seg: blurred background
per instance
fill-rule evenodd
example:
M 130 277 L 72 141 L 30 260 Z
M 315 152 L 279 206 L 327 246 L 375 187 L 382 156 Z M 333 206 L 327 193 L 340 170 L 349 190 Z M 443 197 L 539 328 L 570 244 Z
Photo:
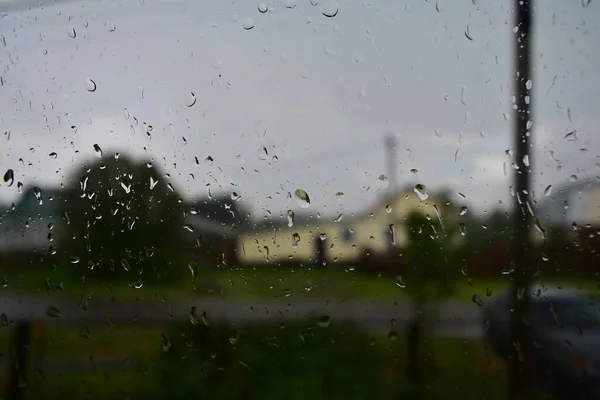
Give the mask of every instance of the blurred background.
M 531 78 L 521 81 L 532 116 L 525 123 L 530 144 L 524 157 L 515 159 L 515 119 L 521 111 L 515 90 L 515 9 L 512 1 L 472 0 L 417 0 L 395 1 L 272 0 L 263 2 L 197 2 L 186 0 L 94 1 L 0 0 L 0 357 L 1 398 L 219 398 L 294 399 L 433 398 L 480 399 L 511 398 L 509 374 L 516 358 L 534 369 L 529 389 L 535 398 L 589 398 L 600 395 L 600 235 L 599 119 L 594 106 L 599 101 L 598 5 L 588 0 L 538 1 L 533 8 Z M 526 352 L 509 331 L 513 308 L 509 289 L 520 269 L 514 234 L 521 212 L 526 214 L 527 267 L 533 279 L 524 296 L 529 304 L 523 319 L 535 334 Z M 530 175 L 530 187 L 514 187 L 517 174 Z

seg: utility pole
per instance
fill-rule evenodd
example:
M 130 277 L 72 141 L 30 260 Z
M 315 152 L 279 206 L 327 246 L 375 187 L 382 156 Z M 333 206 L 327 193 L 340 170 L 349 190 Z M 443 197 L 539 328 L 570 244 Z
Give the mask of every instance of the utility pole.
M 530 230 L 532 218 L 529 209 L 531 199 L 530 182 L 532 159 L 532 150 L 530 142 L 532 131 L 532 117 L 531 113 L 532 93 L 531 53 L 533 26 L 533 0 L 514 0 L 515 23 L 513 32 L 514 42 L 514 76 L 512 81 L 514 97 L 514 162 L 517 167 L 514 171 L 514 189 L 512 254 L 514 258 L 513 299 L 513 311 L 511 321 L 511 337 L 514 349 L 509 368 L 510 399 L 530 398 L 533 381 L 536 377 L 533 368 L 532 359 L 533 345 L 529 327 L 526 322 L 529 309 L 529 288 L 532 279 Z

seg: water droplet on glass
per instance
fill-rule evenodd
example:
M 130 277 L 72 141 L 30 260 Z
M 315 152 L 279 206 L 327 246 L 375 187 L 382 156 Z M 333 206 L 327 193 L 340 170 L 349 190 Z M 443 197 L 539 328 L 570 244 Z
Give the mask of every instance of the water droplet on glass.
M 322 10 L 322 14 L 325 16 L 330 18 L 335 17 L 338 13 L 339 8 L 339 4 L 338 2 L 334 0 L 330 0 L 325 3 Z
M 17 188 L 19 193 L 22 193 L 23 188 L 23 184 L 22 182 L 18 182 L 17 184 Z
M 545 189 L 544 192 L 544 196 L 550 196 L 552 191 L 553 187 L 552 185 L 548 185 Z
M 396 244 L 396 228 L 394 224 L 390 224 L 388 227 L 390 238 L 391 243 L 394 245 Z
M 576 132 L 576 130 L 574 130 L 572 131 L 567 133 L 564 137 L 565 140 L 570 141 L 578 140 Z
M 418 173 L 418 170 L 413 168 L 414 169 L 410 169 L 410 172 L 414 174 Z
M 169 351 L 171 347 L 171 343 L 165 333 L 162 333 L 161 336 L 162 347 L 164 352 L 168 352 Z
M 33 192 L 36 199 L 41 206 L 42 202 L 42 192 L 40 188 L 36 186 L 34 187 L 33 188 Z
M 297 189 L 294 193 L 294 197 L 297 205 L 301 208 L 304 209 L 309 207 L 310 205 L 310 200 L 309 196 L 305 190 L 301 189 Z
M 85 79 L 84 83 L 86 90 L 90 92 L 94 92 L 95 91 L 97 87 L 95 81 L 94 81 L 89 77 Z
M 79 336 L 80 338 L 89 339 L 91 335 L 88 327 L 82 327 L 79 332 Z
M 311 5 L 313 6 L 317 6 L 319 4 L 319 0 L 310 0 Z
M 258 11 L 261 13 L 266 13 L 268 10 L 268 8 L 266 4 L 264 3 L 259 3 L 258 6 Z
M 340 204 L 341 204 L 344 198 L 344 193 L 342 192 L 338 192 L 335 194 L 337 202 Z
M 159 181 L 155 178 L 154 177 L 150 177 L 150 189 L 153 190 L 156 185 L 157 185 Z
M 295 8 L 297 4 L 296 1 L 297 0 L 287 0 L 285 4 L 285 7 L 289 9 L 291 9 Z
M 292 233 L 292 247 L 297 248 L 300 242 L 300 237 L 298 233 L 294 233 L 293 235 Z
M 392 210 L 392 206 L 388 204 L 388 205 L 385 206 L 385 209 L 388 214 L 391 213 Z
M 492 289 L 488 287 L 488 288 L 485 289 L 486 296 L 489 297 L 492 295 Z
M 384 189 L 388 187 L 389 186 L 389 182 L 388 178 L 384 175 L 383 174 L 378 177 L 378 178 L 381 184 Z
M 417 184 L 414 188 L 414 191 L 418 196 L 421 201 L 426 200 L 429 196 L 425 185 L 421 184 Z
M 468 210 L 469 209 L 465 206 L 462 206 L 460 210 L 460 214 L 461 216 L 466 214 Z
M 324 315 L 320 317 L 317 322 L 317 325 L 322 328 L 326 328 L 330 326 L 331 321 L 331 317 L 327 315 Z
M 76 264 L 80 262 L 80 258 L 75 256 L 71 256 L 70 258 L 69 256 L 69 262 L 72 264 Z
M 398 333 L 394 330 L 390 330 L 387 336 L 388 340 L 393 341 L 397 340 L 398 336 Z
M 230 333 L 229 338 L 229 342 L 233 345 L 235 345 L 239 339 L 239 332 L 238 332 L 235 330 L 234 330 Z
M 197 100 L 195 94 L 192 92 L 190 92 L 189 97 L 187 101 L 187 107 L 191 107 L 195 105 Z
M 248 17 L 248 18 L 245 19 L 242 25 L 245 30 L 250 30 L 254 28 L 255 27 L 255 23 L 253 19 Z
M 464 33 L 466 38 L 470 40 L 471 41 L 473 41 L 473 39 L 470 32 L 469 27 L 468 25 L 467 25 Z
M 293 227 L 295 215 L 293 211 L 291 210 L 289 210 L 287 211 L 288 227 Z
M 481 307 L 484 305 L 482 300 L 479 295 L 475 294 L 472 297 L 471 301 Z
M 102 150 L 98 144 L 94 144 L 93 146 L 95 154 L 98 158 L 101 158 L 103 154 Z
M 460 223 L 459 226 L 459 231 L 462 236 L 465 236 L 466 234 L 466 227 L 464 223 Z
M 190 322 L 195 326 L 199 325 L 200 321 L 199 317 L 197 315 L 195 306 L 192 306 L 190 310 L 189 317 Z
M 5 313 L 1 313 L 3 314 L 0 314 L 0 326 L 3 327 L 8 327 L 9 325 L 9 321 L 7 316 Z
M 143 287 L 143 282 L 142 280 L 138 280 L 134 282 L 133 285 L 135 289 L 139 289 Z
M 67 31 L 67 35 L 71 38 L 75 38 L 76 36 L 76 32 L 74 28 L 68 28 Z
M 338 223 L 336 222 L 340 222 L 343 218 L 344 214 L 343 216 L 343 213 L 340 213 L 334 220 L 333 222 Z
M 9 187 L 13 185 L 14 179 L 14 173 L 13 169 L 8 169 L 5 173 L 3 177 L 3 180 Z
M 231 198 L 233 201 L 237 201 L 241 199 L 241 196 L 235 192 L 232 192 L 231 194 Z
M 196 262 L 192 261 L 191 260 L 188 264 L 188 267 L 192 276 L 192 281 L 195 281 L 197 275 L 198 265 Z
M 527 90 L 531 90 L 532 88 L 532 80 L 530 79 L 528 79 L 526 83 L 526 88 Z
M 46 313 L 49 317 L 54 318 L 59 318 L 62 316 L 62 312 L 56 307 L 52 306 L 50 306 L 46 308 Z
M 397 277 L 396 275 L 396 280 L 395 284 L 400 288 L 402 288 L 402 289 L 406 287 L 406 285 L 401 276 L 399 274 Z
M 265 146 L 261 146 L 257 151 L 257 156 L 259 160 L 266 160 L 268 157 L 268 152 L 266 147 Z
M 212 157 L 210 156 L 208 156 L 205 160 L 205 164 L 209 166 L 213 164 L 214 161 Z
M 123 181 L 121 181 L 120 184 L 123 189 L 127 195 L 128 194 L 129 194 L 131 190 L 131 184 L 127 183 Z
M 573 182 L 574 182 L 578 180 L 578 177 L 576 175 L 572 175 L 568 178 Z
M 184 228 L 185 229 L 189 231 L 190 232 L 194 232 L 194 229 L 192 225 L 191 224 L 187 224 L 183 226 Z

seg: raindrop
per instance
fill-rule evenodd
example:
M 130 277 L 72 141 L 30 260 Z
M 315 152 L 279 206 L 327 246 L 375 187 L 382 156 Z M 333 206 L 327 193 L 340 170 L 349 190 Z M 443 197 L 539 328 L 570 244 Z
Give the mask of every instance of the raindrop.
M 182 227 L 190 232 L 194 232 L 194 229 L 192 225 L 191 224 L 187 224 Z
M 418 170 L 414 168 L 409 170 L 411 171 L 410 172 L 414 174 L 418 173 Z
M 324 4 L 322 11 L 322 14 L 325 16 L 330 18 L 334 17 L 338 14 L 339 8 L 339 4 L 336 0 L 331 0 Z
M 265 146 L 261 146 L 257 151 L 257 156 L 259 160 L 266 160 L 268 157 L 268 152 L 266 147 Z
M 473 41 L 473 39 L 471 35 L 469 30 L 469 26 L 467 24 L 467 26 L 464 33 L 466 38 L 471 41 Z
M 232 200 L 237 201 L 241 199 L 241 196 L 235 192 L 232 192 L 231 194 L 231 198 Z
M 401 276 L 399 274 L 397 277 L 396 275 L 396 280 L 395 284 L 400 288 L 404 289 L 406 286 L 406 285 Z
M 320 317 L 317 322 L 317 325 L 322 328 L 326 328 L 330 326 L 331 321 L 331 317 L 327 315 L 324 315 Z
M 298 233 L 294 233 L 293 235 L 292 233 L 292 247 L 297 248 L 300 242 L 300 237 Z
M 285 6 L 286 8 L 291 9 L 292 9 L 296 7 L 296 0 L 287 0 Z
M 195 281 L 197 275 L 198 265 L 196 262 L 192 261 L 191 260 L 188 264 L 188 267 L 192 276 L 192 281 Z
M 212 157 L 210 156 L 208 156 L 205 160 L 205 164 L 209 166 L 213 164 L 214 161 Z
M 576 175 L 572 175 L 568 178 L 573 182 L 574 182 L 578 180 L 578 177 Z
M 553 187 L 552 185 L 548 185 L 545 189 L 544 192 L 544 196 L 550 196 L 552 191 Z
M 71 256 L 70 258 L 69 256 L 69 262 L 72 264 L 76 264 L 80 262 L 80 258 L 75 256 Z
M 138 280 L 133 283 L 133 285 L 135 289 L 139 289 L 143 287 L 143 282 L 142 280 Z
M 22 193 L 23 188 L 23 184 L 22 182 L 18 182 L 17 184 L 17 188 L 19 193 Z
M 378 177 L 378 178 L 381 184 L 384 189 L 389 187 L 389 182 L 388 178 L 384 175 L 383 174 Z
M 301 208 L 304 209 L 309 207 L 310 205 L 310 200 L 309 196 L 305 190 L 301 189 L 297 189 L 294 193 L 295 200 L 297 205 Z
M 466 227 L 464 223 L 460 223 L 459 226 L 459 231 L 462 236 L 465 236 L 466 234 Z
M 398 336 L 398 334 L 395 330 L 391 330 L 388 334 L 387 338 L 389 339 L 387 340 L 393 341 L 397 340 Z
M 84 83 L 86 90 L 90 92 L 94 92 L 95 91 L 97 86 L 95 82 L 90 78 L 89 77 L 85 79 Z
M 527 90 L 531 90 L 532 88 L 532 80 L 530 79 L 528 79 L 526 83 L 526 88 Z
M 481 307 L 484 305 L 482 300 L 479 295 L 475 294 L 472 297 L 471 301 Z
M 98 158 L 101 158 L 103 154 L 102 150 L 98 144 L 94 144 L 93 146 L 95 154 Z
M 237 330 L 232 330 L 232 331 L 229 336 L 229 342 L 233 345 L 235 345 L 239 339 L 239 332 L 235 331 Z
M 317 6 L 319 4 L 319 0 L 310 0 L 311 5 L 313 6 Z
M 391 213 L 392 210 L 392 206 L 388 204 L 388 205 L 385 206 L 385 209 L 388 214 Z
M 425 185 L 421 184 L 417 184 L 414 188 L 414 191 L 418 196 L 421 201 L 426 200 L 429 196 Z
M 49 317 L 54 318 L 59 318 L 62 316 L 62 312 L 56 307 L 52 306 L 50 306 L 46 308 L 46 313 Z
M 195 94 L 192 92 L 191 91 L 188 99 L 187 102 L 187 107 L 191 107 L 195 105 L 197 100 Z
M 485 290 L 486 296 L 489 297 L 493 294 L 491 293 L 493 293 L 491 288 L 487 287 Z
M 258 6 L 258 11 L 261 13 L 266 13 L 268 10 L 268 8 L 266 4 L 264 3 L 259 3 Z
M 3 177 L 3 180 L 9 187 L 13 185 L 14 181 L 14 172 L 12 169 L 8 169 L 5 173 Z
M 464 84 L 461 89 L 461 103 L 464 105 L 466 105 L 466 95 L 465 91 L 466 91 Z
M 150 189 L 153 190 L 153 188 L 157 185 L 158 181 L 156 178 L 152 177 L 150 177 Z
M 171 343 L 165 333 L 162 333 L 161 336 L 162 347 L 164 352 L 168 352 L 169 351 L 171 347 Z
M 460 215 L 462 216 L 466 214 L 468 210 L 469 209 L 465 206 L 462 206 L 460 210 Z
M 327 239 L 327 235 L 325 233 L 321 233 L 319 236 L 319 237 L 321 241 L 325 241 Z
M 343 216 L 343 213 L 340 213 L 334 220 L 333 222 L 338 223 L 336 222 L 340 222 L 343 218 L 344 214 Z
M 76 36 L 76 32 L 74 28 L 71 28 L 67 29 L 67 35 L 71 38 L 75 38 Z
M 197 315 L 195 306 L 192 306 L 190 310 L 189 317 L 190 322 L 195 326 L 199 325 L 200 321 L 199 317 Z
M 390 240 L 393 245 L 397 244 L 396 243 L 396 229 L 394 224 L 390 224 L 388 227 L 389 232 L 390 236 Z
M 57 157 L 57 153 L 55 152 L 51 152 L 50 154 L 49 152 L 49 157 L 53 159 L 56 159 Z
M 343 201 L 344 197 L 344 193 L 340 191 L 341 192 L 337 192 L 335 195 L 337 201 L 340 205 Z
M 578 140 L 577 136 L 576 135 L 576 130 L 574 130 L 572 131 L 567 133 L 564 137 L 567 141 L 571 141 Z
M 42 193 L 40 188 L 38 187 L 33 187 L 33 192 L 36 199 L 41 206 L 42 203 Z
M 248 18 L 245 19 L 242 25 L 245 30 L 250 30 L 254 28 L 255 27 L 255 23 L 253 19 L 248 17 Z
M 289 210 L 287 211 L 288 227 L 293 227 L 295 215 L 293 211 L 291 210 Z
M 79 336 L 79 337 L 85 339 L 89 339 L 91 335 L 90 331 L 88 327 L 83 327 L 80 329 Z
M 127 195 L 128 194 L 129 194 L 131 190 L 131 184 L 127 183 L 123 181 L 121 181 L 120 184 L 123 189 Z

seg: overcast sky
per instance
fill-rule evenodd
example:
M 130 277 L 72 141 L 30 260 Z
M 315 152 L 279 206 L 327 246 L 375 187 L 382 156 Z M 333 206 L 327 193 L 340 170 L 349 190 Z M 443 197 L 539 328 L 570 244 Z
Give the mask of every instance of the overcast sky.
M 302 187 L 312 198 L 311 211 L 327 214 L 358 211 L 376 200 L 384 190 L 377 177 L 385 171 L 383 136 L 388 131 L 396 135 L 399 185 L 421 183 L 433 189 L 448 185 L 478 211 L 488 210 L 509 199 L 510 158 L 504 154 L 510 148 L 512 120 L 510 94 L 513 19 L 509 0 L 385 0 L 339 1 L 337 15 L 330 17 L 337 5 L 325 0 L 241 1 L 66 1 L 35 7 L 36 2 L 0 0 L 0 77 L 0 133 L 11 132 L 0 137 L 0 174 L 12 167 L 16 181 L 39 186 L 66 184 L 72 172 L 94 156 L 94 143 L 106 152 L 119 151 L 154 158 L 172 177 L 173 183 L 185 197 L 206 196 L 208 182 L 213 193 L 237 191 L 260 218 L 268 208 L 274 215 L 296 206 L 288 204 L 286 194 Z M 533 162 L 537 195 L 548 185 L 567 181 L 571 175 L 595 181 L 598 171 L 600 112 L 599 3 L 579 0 L 537 0 L 533 87 L 535 105 Z M 18 196 L 17 188 L 0 182 L 0 202 L 11 202 Z M 335 193 L 345 192 L 342 204 L 337 203 Z M 577 141 L 563 138 L 575 129 Z M 144 132 L 144 124 L 152 126 L 151 137 Z M 203 161 L 211 156 L 212 166 Z

